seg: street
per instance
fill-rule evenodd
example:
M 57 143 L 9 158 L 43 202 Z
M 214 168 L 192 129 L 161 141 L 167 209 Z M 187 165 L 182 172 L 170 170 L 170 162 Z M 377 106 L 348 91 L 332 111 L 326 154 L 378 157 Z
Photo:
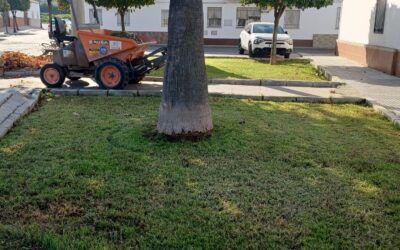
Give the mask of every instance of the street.
M 12 34 L 5 35 L 4 33 L 0 32 L 0 53 L 6 51 L 18 51 L 32 55 L 42 55 L 42 48 L 41 44 L 46 43 L 50 43 L 51 41 L 48 36 L 48 33 L 46 29 L 26 29 L 18 32 L 16 35 Z M 206 57 L 226 57 L 245 58 L 249 58 L 245 51 L 245 55 L 239 55 L 237 46 L 214 46 L 208 45 L 204 47 Z M 333 50 L 316 49 L 308 48 L 295 48 L 295 52 L 291 56 L 291 58 L 300 58 L 302 53 L 319 54 L 317 53 L 328 54 L 332 54 Z M 147 48 L 146 53 L 153 51 L 161 46 L 166 46 L 164 45 L 149 45 L 148 50 Z

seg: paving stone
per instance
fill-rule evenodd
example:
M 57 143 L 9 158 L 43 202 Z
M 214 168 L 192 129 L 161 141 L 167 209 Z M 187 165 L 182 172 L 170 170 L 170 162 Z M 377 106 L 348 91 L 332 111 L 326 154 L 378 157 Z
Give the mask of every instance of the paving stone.
M 11 95 L 6 94 L 10 97 L 0 105 L 0 138 L 4 136 L 20 118 L 30 112 L 37 103 L 40 97 L 40 90 L 24 89 L 20 89 L 22 93 L 19 92 L 18 89 L 10 89 L 6 91 Z M 3 92 L 0 94 L 5 95 Z
M 158 90 L 138 90 L 138 96 L 160 96 L 162 95 L 162 91 Z
M 296 97 L 284 96 L 263 96 L 263 100 L 266 101 L 284 102 L 295 102 L 297 101 Z
M 109 96 L 138 96 L 138 91 L 136 90 L 109 90 L 108 93 Z
M 284 86 L 286 85 L 286 81 L 282 81 L 270 80 L 261 80 L 261 86 Z
M 311 87 L 321 88 L 325 87 L 336 88 L 339 86 L 343 85 L 342 83 L 338 82 L 312 82 L 312 86 Z
M 210 82 L 208 83 L 213 84 L 224 84 L 241 85 L 259 86 L 261 85 L 261 80 L 256 80 L 238 79 L 237 80 L 231 79 L 212 79 L 208 81 Z
M 49 92 L 56 95 L 69 96 L 77 96 L 78 94 L 78 89 L 48 89 Z
M 0 91 L 0 106 L 11 97 L 12 93 L 4 91 Z
M 79 89 L 78 91 L 78 95 L 81 96 L 107 96 L 108 90 L 96 89 Z
M 244 99 L 249 99 L 262 101 L 263 100 L 263 96 L 259 95 L 249 95 L 233 94 L 226 94 L 223 96 L 227 96 L 235 98 Z
M 314 82 L 302 81 L 296 81 L 292 80 L 294 81 L 286 81 L 285 86 L 302 87 L 313 87 Z M 330 87 L 330 84 L 329 86 L 327 82 L 327 87 Z

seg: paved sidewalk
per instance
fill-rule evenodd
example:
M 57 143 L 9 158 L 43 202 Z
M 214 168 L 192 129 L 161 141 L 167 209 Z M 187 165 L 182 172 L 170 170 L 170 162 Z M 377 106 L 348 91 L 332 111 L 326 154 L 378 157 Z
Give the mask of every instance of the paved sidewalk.
M 32 55 L 40 55 L 43 53 L 41 43 L 50 43 L 50 39 L 49 39 L 47 30 L 43 29 L 37 29 L 22 27 L 18 33 L 14 34 L 12 33 L 8 34 L 0 33 L 0 53 L 6 51 L 18 51 Z
M 348 96 L 356 96 L 365 98 L 369 100 L 377 110 L 382 112 L 386 116 L 394 122 L 400 125 L 400 78 L 386 74 L 381 72 L 361 65 L 345 58 L 328 55 L 306 55 L 306 57 L 312 59 L 314 65 L 321 67 L 332 76 L 332 80 L 346 83 L 346 85 L 341 87 L 337 90 L 337 93 Z
M 227 84 L 209 84 L 209 94 L 233 95 L 250 96 L 248 97 L 261 96 L 286 97 L 313 97 L 320 98 L 341 97 L 343 96 L 336 93 L 337 88 L 323 88 L 301 87 L 273 86 L 268 87 L 262 86 L 229 85 Z M 16 87 L 21 86 L 31 88 L 45 88 L 38 77 L 26 77 L 28 78 L 8 79 L 0 79 L 0 89 L 6 89 L 10 87 Z M 129 85 L 124 89 L 129 90 L 143 90 L 158 91 L 162 89 L 162 82 L 144 81 L 140 84 Z M 69 81 L 64 84 L 64 88 L 83 89 L 81 88 L 90 89 L 98 89 L 98 85 L 90 78 L 83 78 L 83 81 L 77 81 L 73 83 Z
M 30 112 L 37 103 L 39 99 L 40 95 L 40 89 L 20 88 L 14 88 L 10 89 L 0 91 L 0 138 L 4 136 L 12 127 L 18 119 Z

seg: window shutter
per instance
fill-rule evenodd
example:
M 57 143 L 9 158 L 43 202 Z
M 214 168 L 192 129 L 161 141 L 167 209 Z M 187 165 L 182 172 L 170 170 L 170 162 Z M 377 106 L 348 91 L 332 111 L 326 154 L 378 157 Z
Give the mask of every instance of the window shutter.
M 237 27 L 243 27 L 247 24 L 251 22 L 260 21 L 261 19 L 261 12 L 258 8 L 252 7 L 238 7 L 237 10 Z
M 376 9 L 375 19 L 374 32 L 377 33 L 383 34 L 384 32 L 385 17 L 386 13 L 387 0 L 377 0 Z
M 285 13 L 284 22 L 286 30 L 287 29 L 299 29 L 300 15 L 300 10 L 286 10 Z

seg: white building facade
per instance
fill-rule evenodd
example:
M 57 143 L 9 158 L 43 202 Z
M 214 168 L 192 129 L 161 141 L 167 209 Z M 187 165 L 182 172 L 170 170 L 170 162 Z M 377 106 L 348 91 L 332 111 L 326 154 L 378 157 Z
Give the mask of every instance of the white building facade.
M 260 10 L 253 6 L 242 6 L 239 0 L 203 0 L 204 20 L 204 32 L 205 44 L 226 45 L 237 45 L 239 40 L 239 35 L 246 23 L 253 21 L 273 21 L 273 12 L 266 10 Z M 318 9 L 295 10 L 287 10 L 281 20 L 281 24 L 289 33 L 293 38 L 296 46 L 313 47 L 335 47 L 338 34 L 341 6 L 341 0 L 337 0 L 334 4 L 325 8 Z M 127 13 L 125 22 L 127 31 L 134 32 L 148 40 L 154 40 L 160 43 L 166 43 L 167 39 L 168 14 L 169 4 L 169 0 L 158 0 L 154 5 L 140 8 Z M 115 9 L 107 10 L 103 8 L 99 8 L 99 15 L 102 28 L 114 30 L 121 30 L 120 19 Z M 93 12 L 90 5 L 85 4 L 85 23 L 94 23 Z
M 41 27 L 40 14 L 40 5 L 38 0 L 31 0 L 30 3 L 30 8 L 27 12 L 17 11 L 16 15 L 17 17 L 17 22 L 19 26 L 30 26 L 35 28 L 39 28 Z M 6 13 L 0 13 L 1 16 L 0 21 L 0 28 L 4 27 L 7 21 L 5 17 Z M 12 17 L 11 12 L 8 12 L 10 22 L 9 26 L 12 27 Z
M 342 16 L 339 39 L 337 43 L 339 55 L 353 60 L 370 67 L 375 68 L 389 74 L 400 76 L 400 0 L 344 0 L 343 5 Z M 356 14 L 353 10 L 357 10 Z

